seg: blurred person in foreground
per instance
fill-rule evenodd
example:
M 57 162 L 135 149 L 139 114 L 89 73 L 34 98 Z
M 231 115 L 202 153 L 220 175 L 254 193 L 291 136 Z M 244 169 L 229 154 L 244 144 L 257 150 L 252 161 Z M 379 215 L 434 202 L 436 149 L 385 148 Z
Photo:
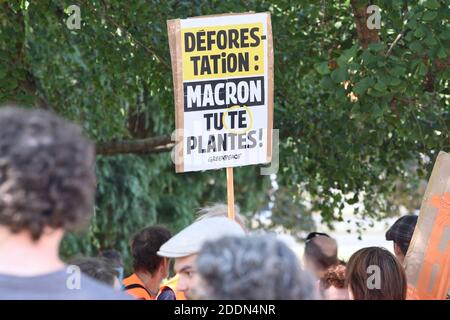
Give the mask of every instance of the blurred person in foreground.
M 169 258 L 175 258 L 174 269 L 178 277 L 176 285 L 176 291 L 181 292 L 185 295 L 187 299 L 192 299 L 192 285 L 198 276 L 196 265 L 196 260 L 199 252 L 203 244 L 207 241 L 215 240 L 227 236 L 243 236 L 245 233 L 241 226 L 235 221 L 225 217 L 211 217 L 196 221 L 181 231 L 161 246 L 158 252 L 158 256 Z
M 99 251 L 98 257 L 104 259 L 108 262 L 109 265 L 113 266 L 116 274 L 117 279 L 118 278 L 121 290 L 125 289 L 122 283 L 124 278 L 124 265 L 122 256 L 120 252 L 114 249 L 107 249 L 100 252 Z
M 110 287 L 88 277 L 81 277 L 76 273 L 70 274 L 67 267 L 59 256 L 59 248 L 61 240 L 67 231 L 81 230 L 88 225 L 94 205 L 96 182 L 94 167 L 95 159 L 94 144 L 83 136 L 79 127 L 66 121 L 55 114 L 43 110 L 2 107 L 0 113 L 0 299 L 128 299 L 126 295 L 115 291 Z
M 96 257 L 78 257 L 73 259 L 69 262 L 71 265 L 75 265 L 79 267 L 82 273 L 119 291 L 121 289 L 121 285 L 116 273 L 114 266 L 106 258 Z
M 121 253 L 116 250 L 112 249 L 108 249 L 106 250 L 100 251 L 98 255 L 99 258 L 103 258 L 107 260 L 116 269 L 125 267 L 124 266 L 123 259 Z
M 349 293 L 350 300 L 405 300 L 407 291 L 407 282 L 405 272 L 402 266 L 398 260 L 394 255 L 384 248 L 378 247 L 367 247 L 359 250 L 351 256 L 347 264 L 346 273 L 346 283 Z
M 192 292 L 194 296 L 200 299 L 231 300 L 300 300 L 317 299 L 314 288 L 314 281 L 311 275 L 302 269 L 297 257 L 291 249 L 285 244 L 272 235 L 251 235 L 246 237 L 227 237 L 214 241 L 207 242 L 202 248 L 197 260 L 197 268 L 199 276 L 195 281 Z

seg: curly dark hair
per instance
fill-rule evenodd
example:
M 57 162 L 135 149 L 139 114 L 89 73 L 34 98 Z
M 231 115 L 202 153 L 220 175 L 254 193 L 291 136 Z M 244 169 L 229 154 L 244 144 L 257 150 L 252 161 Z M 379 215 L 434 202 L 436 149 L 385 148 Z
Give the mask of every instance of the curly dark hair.
M 161 246 L 171 238 L 171 232 L 163 226 L 151 226 L 153 227 L 148 227 L 141 230 L 134 236 L 131 242 L 131 251 L 133 259 L 133 267 L 135 271 L 146 271 L 152 274 L 156 271 L 162 262 L 163 258 L 157 255 L 157 252 Z
M 47 111 L 34 109 L 24 109 L 13 107 L 1 107 L 0 112 L 0 224 L 6 226 L 14 233 L 28 231 L 34 241 L 40 240 L 46 226 L 54 229 L 61 228 L 70 231 L 78 230 L 85 226 L 90 218 L 94 203 L 96 181 L 95 176 L 95 151 L 94 144 L 83 136 L 79 127 L 66 121 L 58 116 Z

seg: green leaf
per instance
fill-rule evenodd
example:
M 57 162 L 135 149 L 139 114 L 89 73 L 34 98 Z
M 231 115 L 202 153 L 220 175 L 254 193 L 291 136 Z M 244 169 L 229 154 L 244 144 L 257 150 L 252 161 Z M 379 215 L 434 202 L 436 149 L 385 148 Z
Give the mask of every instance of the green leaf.
M 417 38 L 420 38 L 424 36 L 425 34 L 425 28 L 423 26 L 419 26 L 414 32 L 414 36 Z
M 426 11 L 425 14 L 424 14 L 422 19 L 425 21 L 431 21 L 435 19 L 436 19 L 437 15 L 437 12 L 435 11 Z
M 377 53 L 381 51 L 385 48 L 385 45 L 382 43 L 371 43 L 368 45 L 368 49 L 372 51 Z
M 336 69 L 331 73 L 331 78 L 334 82 L 339 83 L 340 83 L 343 81 L 348 80 L 348 72 L 346 68 L 340 67 Z
M 9 57 L 8 52 L 3 50 L 0 50 L 0 60 L 7 61 L 8 61 Z
M 365 64 L 371 64 L 377 61 L 378 59 L 378 57 L 371 54 L 369 50 L 365 50 L 361 56 Z
M 427 73 L 427 68 L 423 62 L 421 62 L 418 66 L 417 71 L 418 75 L 425 76 Z
M 407 26 L 412 29 L 415 29 L 417 26 L 417 21 L 415 17 L 413 18 L 412 18 L 407 22 Z
M 423 51 L 423 47 L 421 43 L 419 42 L 421 41 L 416 41 L 412 42 L 409 46 L 411 49 L 412 50 L 416 52 L 420 52 Z
M 433 35 L 428 35 L 430 36 L 427 36 L 424 40 L 425 43 L 430 47 L 434 46 L 438 43 L 436 39 Z
M 353 45 L 352 47 L 346 50 L 344 50 L 340 57 L 337 59 L 338 65 L 342 67 L 347 65 L 349 63 L 350 59 L 355 57 L 357 53 L 358 49 L 358 47 L 357 45 Z
M 336 90 L 334 91 L 336 92 L 334 92 L 337 97 L 341 98 L 346 96 L 346 91 L 343 86 L 339 85 L 341 86 L 337 86 Z
M 374 80 L 370 77 L 365 77 L 367 78 L 364 78 L 358 82 L 357 82 L 353 88 L 353 91 L 358 95 L 362 95 L 374 84 Z
M 359 113 L 360 111 L 360 104 L 361 103 L 357 102 L 355 103 L 354 103 L 352 108 L 351 111 L 352 114 Z
M 379 91 L 382 92 L 386 92 L 387 88 L 386 84 L 380 79 L 379 79 L 375 85 L 374 88 Z
M 450 38 L 450 28 L 446 28 L 448 29 L 445 29 L 440 33 L 439 38 L 443 40 L 449 40 Z
M 416 68 L 422 61 L 423 60 L 419 58 L 417 59 L 412 60 L 410 65 L 412 69 L 413 68 Z
M 447 54 L 445 49 L 442 45 L 439 49 L 437 54 L 438 58 L 443 59 L 445 59 L 447 56 Z
M 329 76 L 325 76 L 321 81 L 321 86 L 322 88 L 327 90 L 335 88 L 335 86 L 333 82 Z
M 35 100 L 35 96 L 27 93 L 21 93 L 16 96 L 17 101 L 26 106 L 30 106 L 34 104 Z
M 2 89 L 6 90 L 7 91 L 11 91 L 17 88 L 18 84 L 16 79 L 14 78 L 12 78 L 8 80 L 3 84 Z
M 390 85 L 395 86 L 396 86 L 401 84 L 401 80 L 398 78 L 394 77 L 390 77 Z
M 314 65 L 315 70 L 320 74 L 323 75 L 329 74 L 330 72 L 328 67 L 328 63 L 326 62 L 321 62 L 323 63 L 318 63 Z
M 2 79 L 6 76 L 6 72 L 7 70 L 5 66 L 1 64 L 0 65 L 0 79 Z
M 376 104 L 372 106 L 372 110 L 371 110 L 374 117 L 377 118 L 381 117 L 384 113 L 384 108 L 383 108 L 377 104 Z
M 413 37 L 415 32 L 413 31 L 409 31 L 406 33 L 406 37 L 405 35 L 404 39 L 409 42 L 412 41 Z
M 347 200 L 347 203 L 351 205 L 354 204 L 356 204 L 359 200 L 358 194 L 355 194 L 352 198 Z
M 427 0 L 424 4 L 425 7 L 429 9 L 438 9 L 440 6 L 439 2 L 436 0 Z
M 403 76 L 406 72 L 406 68 L 400 66 L 396 66 L 388 70 L 389 73 L 394 76 L 397 77 Z
M 367 94 L 374 97 L 382 97 L 386 95 L 388 93 L 380 91 L 373 88 L 374 89 L 370 88 L 369 87 Z

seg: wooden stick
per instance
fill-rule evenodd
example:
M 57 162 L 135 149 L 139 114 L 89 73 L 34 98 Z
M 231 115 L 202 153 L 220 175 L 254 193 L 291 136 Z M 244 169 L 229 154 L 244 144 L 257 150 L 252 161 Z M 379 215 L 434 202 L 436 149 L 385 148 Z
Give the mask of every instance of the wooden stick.
M 234 186 L 233 171 L 233 167 L 228 167 L 230 168 L 226 168 L 227 178 L 227 194 L 228 212 L 228 216 L 229 218 L 234 220 L 235 218 L 234 194 Z

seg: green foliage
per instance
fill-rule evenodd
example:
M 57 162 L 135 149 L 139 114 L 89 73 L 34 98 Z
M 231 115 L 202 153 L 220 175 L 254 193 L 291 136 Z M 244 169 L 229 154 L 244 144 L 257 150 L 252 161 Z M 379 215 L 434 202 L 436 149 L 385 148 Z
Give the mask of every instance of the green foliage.
M 448 66 L 440 69 L 438 59 L 448 60 L 448 24 L 449 10 L 443 1 L 411 1 L 406 8 L 391 1 L 374 1 L 381 9 L 382 28 L 379 32 L 380 42 L 370 44 L 365 51 L 358 44 L 354 21 L 349 3 L 328 3 L 325 7 L 303 2 L 294 8 L 286 2 L 277 2 L 278 11 L 284 13 L 274 17 L 276 61 L 276 126 L 282 129 L 283 146 L 279 183 L 297 187 L 297 195 L 306 190 L 313 199 L 313 211 L 321 212 L 324 222 L 331 223 L 340 219 L 344 206 L 361 200 L 365 205 L 357 208 L 355 215 L 379 219 L 396 212 L 398 203 L 394 198 L 400 184 L 404 193 L 409 193 L 417 187 L 419 179 L 427 179 L 438 151 L 449 149 Z M 404 35 L 391 47 L 399 33 Z
M 0 15 L 0 102 L 13 100 L 26 105 L 42 105 L 48 102 L 57 112 L 81 124 L 89 136 L 99 141 L 135 137 L 128 126 L 130 115 L 139 114 L 145 121 L 146 136 L 169 134 L 174 128 L 173 93 L 166 25 L 168 19 L 229 12 L 270 11 L 272 16 L 275 56 L 275 128 L 280 129 L 280 170 L 276 178 L 281 188 L 275 198 L 274 221 L 294 231 L 310 227 L 307 220 L 300 222 L 307 212 L 319 211 L 327 224 L 342 219 L 343 206 L 364 201 L 355 215 L 379 219 L 394 212 L 399 204 L 394 198 L 400 190 L 405 194 L 416 188 L 419 180 L 427 178 L 439 150 L 449 150 L 450 109 L 448 105 L 449 9 L 445 1 L 374 1 L 381 9 L 380 42 L 370 44 L 366 50 L 360 48 L 350 1 L 323 1 L 319 2 L 278 0 L 270 1 L 143 1 L 78 1 L 81 11 L 82 25 L 80 30 L 70 30 L 64 25 L 68 15 L 63 11 L 72 1 L 3 2 Z M 99 183 L 94 222 L 87 233 L 77 237 L 70 234 L 62 247 L 65 257 L 78 251 L 93 255 L 100 249 L 110 247 L 125 250 L 130 235 L 145 225 L 156 223 L 169 224 L 174 232 L 192 221 L 194 209 L 207 203 L 226 199 L 224 170 L 176 175 L 168 154 L 146 156 L 99 157 L 97 164 Z M 244 212 L 252 213 L 267 206 L 269 200 L 270 180 L 259 175 L 257 166 L 235 169 L 236 197 Z M 306 192 L 311 205 L 306 211 Z

